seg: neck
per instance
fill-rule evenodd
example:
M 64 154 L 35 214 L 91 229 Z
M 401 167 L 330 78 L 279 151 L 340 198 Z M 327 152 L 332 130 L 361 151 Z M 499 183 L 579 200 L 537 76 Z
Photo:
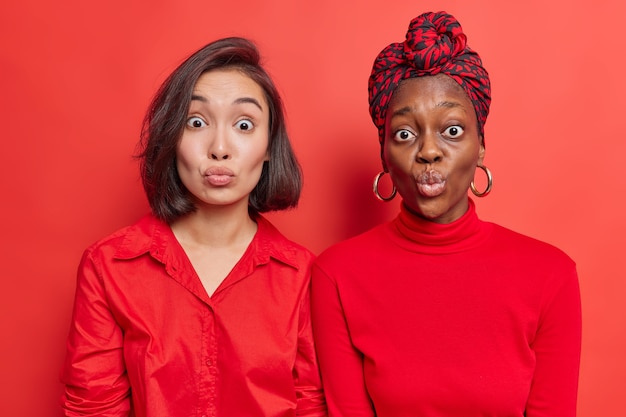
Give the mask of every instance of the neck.
M 225 247 L 238 244 L 242 241 L 249 242 L 256 231 L 257 225 L 248 213 L 247 204 L 235 206 L 216 206 L 199 208 L 195 211 L 176 220 L 171 225 L 171 229 L 178 240 L 184 244 L 197 246 L 216 247 Z
M 401 238 L 396 241 L 397 244 L 413 252 L 442 254 L 463 251 L 476 247 L 484 242 L 491 232 L 491 226 L 480 221 L 476 214 L 473 201 L 469 199 L 469 209 L 465 214 L 452 223 L 442 224 L 436 223 L 414 214 L 407 209 L 405 205 L 401 205 L 401 210 L 393 225 Z

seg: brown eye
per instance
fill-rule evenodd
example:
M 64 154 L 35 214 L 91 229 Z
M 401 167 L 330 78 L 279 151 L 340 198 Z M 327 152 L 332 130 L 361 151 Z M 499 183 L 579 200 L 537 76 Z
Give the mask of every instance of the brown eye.
M 191 127 L 192 128 L 200 128 L 206 126 L 206 122 L 200 118 L 195 116 L 190 118 L 187 121 L 187 126 Z
M 252 122 L 251 121 L 247 119 L 244 119 L 237 122 L 236 125 L 240 130 L 247 131 L 252 130 L 254 126 Z
M 397 131 L 394 136 L 395 140 L 400 141 L 406 141 L 412 139 L 415 135 L 410 131 L 406 129 L 402 129 L 398 131 Z
M 464 129 L 460 126 L 456 125 L 448 127 L 444 131 L 444 135 L 450 138 L 457 138 L 461 136 L 464 132 Z

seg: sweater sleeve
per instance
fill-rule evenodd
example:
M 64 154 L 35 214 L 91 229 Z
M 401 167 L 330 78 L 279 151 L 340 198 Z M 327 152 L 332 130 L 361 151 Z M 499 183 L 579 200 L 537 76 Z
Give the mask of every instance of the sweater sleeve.
M 299 318 L 298 347 L 294 369 L 294 377 L 296 389 L 297 406 L 296 407 L 296 416 L 323 417 L 327 417 L 327 411 L 313 338 L 311 323 L 310 294 L 308 286 L 301 304 Z
M 65 390 L 62 402 L 65 416 L 90 416 L 123 417 L 130 416 L 130 389 L 124 363 L 122 348 L 123 340 L 122 331 L 116 322 L 108 306 L 104 287 L 95 263 L 87 251 L 79 266 L 72 321 L 67 342 L 67 354 L 60 378 L 65 385 Z
M 551 417 L 555 416 L 572 417 L 576 416 L 576 408 L 581 342 L 581 305 L 579 285 L 575 266 L 572 262 L 566 270 L 548 284 L 545 290 L 536 336 L 530 347 L 535 351 L 536 365 L 526 408 L 526 417 Z
M 375 415 L 365 384 L 363 372 L 363 360 L 362 355 L 352 344 L 346 319 L 337 287 L 330 277 L 314 264 L 312 275 L 312 306 L 313 328 L 320 364 L 329 416 L 334 417 L 371 417 Z

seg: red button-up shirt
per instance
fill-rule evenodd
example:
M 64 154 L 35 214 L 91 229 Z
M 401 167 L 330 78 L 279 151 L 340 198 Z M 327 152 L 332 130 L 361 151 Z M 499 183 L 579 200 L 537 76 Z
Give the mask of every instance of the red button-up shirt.
M 257 218 L 258 230 L 247 251 L 210 298 L 186 255 L 168 225 L 148 215 L 137 223 L 98 242 L 86 250 L 79 267 L 74 310 L 67 346 L 67 357 L 61 379 L 66 387 L 62 405 L 66 416 L 205 417 L 214 416 L 326 416 L 326 410 L 311 332 L 309 305 L 310 264 L 314 256 L 309 251 L 285 238 L 262 215 Z

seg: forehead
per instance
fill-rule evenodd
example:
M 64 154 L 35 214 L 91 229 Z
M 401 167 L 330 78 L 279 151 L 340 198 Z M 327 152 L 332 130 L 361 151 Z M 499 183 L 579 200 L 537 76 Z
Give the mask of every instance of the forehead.
M 255 97 L 265 102 L 265 95 L 262 87 L 255 81 L 242 71 L 236 68 L 227 68 L 225 69 L 216 69 L 205 72 L 199 77 L 194 86 L 194 93 L 210 95 L 228 95 L 239 96 L 241 95 Z
M 391 98 L 389 105 L 390 108 L 407 105 L 407 103 L 418 102 L 431 102 L 435 103 L 448 102 L 454 102 L 473 109 L 473 104 L 463 89 L 455 80 L 448 76 L 443 74 L 439 74 L 434 76 L 426 76 L 411 78 L 402 81 L 395 90 Z

